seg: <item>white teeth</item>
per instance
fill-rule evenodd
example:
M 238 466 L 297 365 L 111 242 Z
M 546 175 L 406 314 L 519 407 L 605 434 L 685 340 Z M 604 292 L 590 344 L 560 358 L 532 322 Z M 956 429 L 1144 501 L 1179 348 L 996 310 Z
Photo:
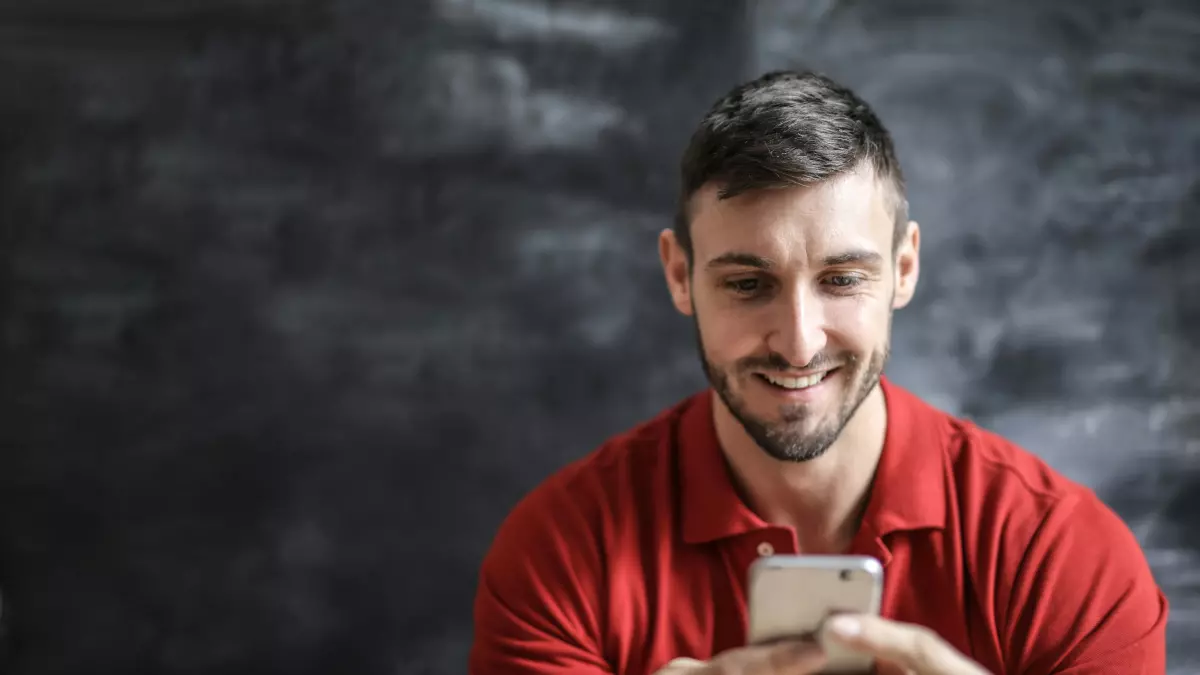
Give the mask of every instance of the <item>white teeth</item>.
M 804 389 L 815 385 L 822 381 L 826 374 L 825 372 L 799 378 L 786 377 L 764 374 L 763 377 L 773 384 L 780 387 L 795 390 Z

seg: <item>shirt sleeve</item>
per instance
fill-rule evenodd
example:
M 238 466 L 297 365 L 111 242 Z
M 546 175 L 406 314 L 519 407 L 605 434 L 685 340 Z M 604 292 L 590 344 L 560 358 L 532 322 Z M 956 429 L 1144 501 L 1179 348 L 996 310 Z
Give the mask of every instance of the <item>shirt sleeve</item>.
M 1023 675 L 1162 675 L 1166 669 L 1166 623 L 1169 603 L 1157 584 L 1136 538 L 1122 520 L 1090 491 L 1082 490 L 1053 506 L 1033 537 L 1016 574 L 1008 642 L 1012 660 Z
M 612 672 L 603 656 L 599 609 L 603 586 L 599 523 L 586 516 L 579 500 L 569 498 L 566 490 L 547 483 L 534 490 L 513 509 L 500 528 L 482 564 L 474 606 L 474 637 L 468 661 L 468 675 L 606 675 Z

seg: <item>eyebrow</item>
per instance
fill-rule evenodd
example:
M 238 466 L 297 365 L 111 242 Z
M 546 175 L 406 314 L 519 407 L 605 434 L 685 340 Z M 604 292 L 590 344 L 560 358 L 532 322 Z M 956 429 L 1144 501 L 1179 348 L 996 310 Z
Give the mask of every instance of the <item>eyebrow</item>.
M 755 254 L 740 252 L 728 252 L 711 259 L 706 266 L 710 269 L 732 266 L 752 267 L 767 270 L 775 266 L 774 261 Z M 871 266 L 881 266 L 884 258 L 877 252 L 865 249 L 856 249 L 824 257 L 822 264 L 827 267 L 851 264 L 861 264 Z
M 863 249 L 856 249 L 833 255 L 827 257 L 823 260 L 824 266 L 834 266 L 852 264 L 861 264 L 871 266 L 881 266 L 884 261 L 883 256 L 874 251 Z
M 776 264 L 769 259 L 754 254 L 738 252 L 728 252 L 711 259 L 706 265 L 707 268 L 712 269 L 730 266 L 736 266 L 753 267 L 763 269 L 770 269 Z

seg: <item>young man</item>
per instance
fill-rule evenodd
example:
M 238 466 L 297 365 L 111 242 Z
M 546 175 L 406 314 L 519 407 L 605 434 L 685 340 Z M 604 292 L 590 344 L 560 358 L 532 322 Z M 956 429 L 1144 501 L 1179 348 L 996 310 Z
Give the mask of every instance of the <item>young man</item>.
M 675 227 L 660 234 L 659 251 L 674 306 L 694 321 L 710 390 L 688 398 L 551 477 L 520 502 L 504 522 L 482 566 L 475 608 L 475 638 L 468 667 L 473 675 L 640 675 L 654 673 L 819 673 L 822 653 L 812 642 L 745 647 L 747 567 L 759 556 L 775 553 L 866 554 L 886 566 L 882 619 L 855 615 L 827 623 L 827 636 L 873 655 L 880 667 L 926 675 L 980 673 L 1119 675 L 1164 673 L 1167 605 L 1130 530 L 1096 496 L 1004 439 L 931 407 L 885 378 L 892 312 L 911 301 L 919 276 L 919 228 L 908 219 L 903 180 L 888 133 L 867 105 L 848 89 L 814 73 L 778 72 L 740 86 L 719 101 L 703 120 L 683 158 L 681 208 Z

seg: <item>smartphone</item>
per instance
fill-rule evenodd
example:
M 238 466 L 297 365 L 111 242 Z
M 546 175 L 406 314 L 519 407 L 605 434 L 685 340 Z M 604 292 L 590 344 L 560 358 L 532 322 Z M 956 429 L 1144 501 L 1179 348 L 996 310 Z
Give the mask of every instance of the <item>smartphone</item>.
M 759 558 L 750 566 L 748 582 L 748 644 L 768 642 L 783 638 L 814 637 L 827 617 L 840 611 L 879 615 L 883 588 L 883 568 L 878 559 L 868 556 L 802 555 L 776 555 Z M 828 660 L 822 673 L 869 673 L 873 666 L 872 658 L 832 644 L 823 644 Z

